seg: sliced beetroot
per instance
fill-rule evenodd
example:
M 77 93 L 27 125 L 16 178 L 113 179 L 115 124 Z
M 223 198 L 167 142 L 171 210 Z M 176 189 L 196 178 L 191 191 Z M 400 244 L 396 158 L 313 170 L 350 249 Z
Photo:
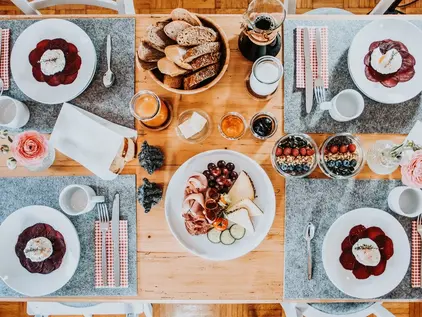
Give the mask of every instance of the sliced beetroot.
M 375 242 L 377 245 L 379 249 L 382 256 L 387 260 L 391 258 L 393 256 L 394 252 L 394 248 L 392 240 L 387 236 L 378 236 L 375 240 Z
M 75 74 L 67 75 L 65 78 L 63 84 L 67 85 L 73 83 L 77 77 L 78 76 L 78 72 L 73 73 Z
M 357 262 L 354 256 L 350 250 L 346 251 L 343 251 L 341 255 L 340 256 L 339 260 L 343 267 L 347 270 L 353 270 Z
M 42 274 L 48 274 L 52 272 L 56 269 L 55 266 L 54 262 L 49 259 L 48 259 L 44 261 L 43 262 L 42 270 L 39 272 Z
M 365 75 L 367 78 L 369 80 L 373 82 L 378 82 L 380 81 L 378 77 L 376 72 L 369 66 L 365 66 Z
M 69 54 L 74 53 L 78 53 L 78 49 L 77 48 L 74 44 L 70 43 L 68 43 L 68 52 Z
M 67 41 L 61 38 L 59 38 L 51 40 L 49 45 L 49 49 L 59 49 L 63 51 L 64 52 L 68 52 L 69 46 Z
M 355 236 L 362 237 L 366 229 L 366 227 L 362 225 L 357 225 L 350 229 L 349 236 Z
M 364 64 L 367 66 L 370 66 L 371 53 L 373 52 L 368 52 L 365 56 L 364 60 Z
M 79 56 L 77 53 L 67 53 L 65 56 L 66 61 L 66 65 L 67 65 L 74 62 Z
M 396 86 L 399 82 L 399 81 L 398 77 L 394 76 L 392 77 L 383 79 L 381 82 L 382 85 L 388 88 L 391 88 Z
M 46 229 L 44 224 L 42 223 L 37 223 L 31 227 L 30 236 L 31 234 L 31 240 L 32 238 L 41 237 L 45 235 L 45 233 Z
M 24 267 L 31 273 L 39 273 L 41 272 L 43 267 L 43 262 L 45 261 L 39 262 L 33 262 L 29 259 L 26 259 Z
M 33 75 L 35 79 L 39 82 L 43 82 L 45 81 L 44 76 L 40 69 L 35 67 L 33 67 L 32 70 Z
M 411 68 L 406 70 L 400 71 L 397 72 L 396 75 L 399 79 L 400 82 L 406 82 L 410 80 L 414 77 L 415 73 L 415 71 L 413 67 Z
M 41 41 L 37 44 L 36 48 L 42 50 L 44 53 L 47 50 L 51 40 L 47 39 Z
M 63 71 L 64 74 L 66 75 L 70 75 L 76 73 L 80 69 L 81 65 L 81 59 L 78 54 L 76 58 L 72 63 L 67 63 Z
M 375 241 L 376 238 L 381 235 L 385 235 L 385 234 L 381 228 L 377 227 L 373 226 L 375 227 L 369 227 L 366 231 L 366 236 L 370 239 L 374 241 Z
M 376 41 L 372 43 L 371 44 L 369 48 L 370 53 L 371 52 L 377 48 L 379 47 L 379 45 L 383 42 L 381 41 Z
M 44 52 L 44 51 L 38 49 L 33 49 L 29 55 L 29 60 L 30 64 L 34 67 L 37 67 L 39 64 L 39 62 Z
M 57 269 L 61 266 L 63 259 L 63 257 L 61 257 L 61 258 L 55 261 L 53 261 L 53 262 L 55 269 Z
M 384 273 L 386 266 L 387 261 L 384 259 L 382 257 L 378 265 L 374 267 L 372 267 L 372 275 L 377 276 L 378 276 Z
M 51 86 L 56 86 L 60 85 L 64 81 L 64 77 L 66 77 L 62 74 L 58 73 L 56 74 L 47 78 L 46 79 L 47 84 Z
M 343 241 L 341 245 L 342 251 L 346 251 L 352 249 L 354 243 L 352 244 L 350 239 L 348 235 Z
M 51 240 L 54 238 L 55 238 L 55 232 L 56 232 L 53 227 L 47 224 L 45 224 L 45 229 L 46 227 L 45 233 L 45 237 Z
M 371 270 L 370 268 L 363 265 L 358 262 L 356 262 L 353 271 L 354 276 L 358 279 L 367 279 L 371 274 Z
M 406 68 L 410 68 L 415 66 L 416 62 L 415 58 L 410 54 L 409 53 L 405 53 L 401 52 L 402 58 L 402 65 L 401 69 L 404 65 Z

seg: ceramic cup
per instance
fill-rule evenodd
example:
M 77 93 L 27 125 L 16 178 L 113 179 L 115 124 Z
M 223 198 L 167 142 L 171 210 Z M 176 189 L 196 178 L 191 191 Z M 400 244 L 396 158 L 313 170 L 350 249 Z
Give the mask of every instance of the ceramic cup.
M 400 215 L 412 218 L 417 216 L 422 213 L 422 192 L 420 189 L 412 188 L 405 186 L 400 186 L 393 189 L 390 193 L 388 197 L 388 204 L 390 209 L 396 213 Z
M 0 126 L 12 128 L 20 128 L 24 126 L 28 122 L 30 115 L 29 111 L 26 105 L 19 101 L 15 99 L 5 96 L 0 96 Z
M 95 191 L 91 187 L 84 185 L 69 185 L 63 189 L 59 197 L 59 204 L 62 210 L 69 215 L 73 216 L 80 215 L 86 213 L 90 211 L 94 208 L 96 204 L 105 201 L 104 196 L 96 196 Z
M 344 122 L 352 120 L 360 116 L 364 109 L 364 99 L 360 93 L 352 89 L 348 89 L 342 91 L 338 94 L 329 102 L 324 102 L 319 105 L 322 110 L 328 110 L 331 117 L 335 120 L 340 122 Z

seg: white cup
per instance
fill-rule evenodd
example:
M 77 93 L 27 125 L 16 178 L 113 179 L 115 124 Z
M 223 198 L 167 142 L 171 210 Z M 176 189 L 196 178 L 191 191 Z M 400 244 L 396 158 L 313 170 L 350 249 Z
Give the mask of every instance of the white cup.
M 324 102 L 319 105 L 322 110 L 328 110 L 332 118 L 337 121 L 342 122 L 353 120 L 361 115 L 364 109 L 364 99 L 360 93 L 352 89 L 348 89 L 342 91 L 338 94 L 329 102 Z
M 418 189 L 405 186 L 400 186 L 393 189 L 390 193 L 388 197 L 388 205 L 391 210 L 400 215 L 412 218 L 417 216 L 422 213 L 422 191 Z
M 26 105 L 19 101 L 15 99 L 5 96 L 0 96 L 0 126 L 12 128 L 20 128 L 24 126 L 28 122 L 30 115 L 29 111 Z
M 91 187 L 84 185 L 69 185 L 62 190 L 59 197 L 59 204 L 62 210 L 69 215 L 73 216 L 80 215 L 86 213 L 90 211 L 94 208 L 96 204 L 105 201 L 104 196 L 96 196 L 95 191 Z

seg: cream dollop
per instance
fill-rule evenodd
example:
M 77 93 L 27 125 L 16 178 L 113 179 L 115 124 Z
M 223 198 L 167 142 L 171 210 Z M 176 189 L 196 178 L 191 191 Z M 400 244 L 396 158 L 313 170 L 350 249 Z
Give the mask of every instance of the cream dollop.
M 381 259 L 381 255 L 377 245 L 373 240 L 366 238 L 359 239 L 353 246 L 352 252 L 358 262 L 366 266 L 377 266 Z
M 62 71 L 65 67 L 66 63 L 66 60 L 63 51 L 58 49 L 54 49 L 52 50 L 46 50 L 43 55 L 42 55 L 40 60 L 41 70 L 44 75 L 53 75 L 57 73 Z
M 389 74 L 394 73 L 398 71 L 402 65 L 402 57 L 400 53 L 395 49 L 388 50 L 384 55 L 379 48 L 377 48 L 372 52 L 370 61 L 372 68 L 381 74 Z
M 53 247 L 51 241 L 48 239 L 44 237 L 38 237 L 28 241 L 26 246 L 24 250 L 25 256 L 33 262 L 40 262 L 45 260 L 52 255 L 53 251 Z

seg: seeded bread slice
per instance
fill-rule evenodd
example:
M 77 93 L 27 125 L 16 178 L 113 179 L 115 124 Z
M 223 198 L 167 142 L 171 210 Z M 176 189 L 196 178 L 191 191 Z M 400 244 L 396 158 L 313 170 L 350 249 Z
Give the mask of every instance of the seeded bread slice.
M 174 21 L 184 21 L 194 26 L 201 26 L 202 24 L 198 17 L 194 14 L 185 9 L 181 8 L 175 8 L 171 13 L 171 19 Z
M 182 87 L 183 81 L 183 75 L 172 77 L 168 75 L 164 75 L 164 79 L 163 81 L 164 85 L 169 86 L 167 87 L 178 89 Z
M 192 26 L 194 27 L 187 28 L 180 32 L 177 37 L 177 44 L 184 46 L 189 46 L 200 45 L 209 42 L 213 42 L 217 40 L 218 34 L 212 29 L 207 27 L 199 26 Z
M 172 40 L 166 35 L 164 31 L 164 27 L 158 26 L 151 25 L 147 26 L 146 39 L 151 46 L 158 50 L 162 52 L 164 52 L 165 47 L 169 45 L 175 44 L 173 40 Z
M 172 21 L 164 27 L 164 31 L 167 36 L 173 40 L 176 41 L 177 37 L 177 35 L 185 29 L 191 27 L 192 25 L 184 21 Z
M 202 68 L 216 63 L 219 62 L 219 61 L 221 57 L 221 53 L 219 52 L 214 52 L 216 53 L 211 53 L 203 55 L 193 60 L 190 64 L 193 70 L 195 71 Z
M 164 57 L 165 55 L 164 53 L 152 47 L 147 41 L 141 39 L 141 43 L 139 47 L 137 52 L 139 59 L 140 59 L 146 62 L 156 62 L 160 59 Z
M 218 52 L 220 50 L 221 44 L 218 42 L 208 42 L 210 43 L 205 43 L 201 45 L 199 45 L 189 49 L 183 56 L 183 61 L 189 63 L 193 61 L 195 59 L 201 56 L 206 54 Z
M 184 89 L 187 90 L 191 90 L 197 88 L 202 82 L 215 76 L 218 74 L 220 66 L 218 62 L 215 64 L 211 65 L 204 68 L 184 78 Z

